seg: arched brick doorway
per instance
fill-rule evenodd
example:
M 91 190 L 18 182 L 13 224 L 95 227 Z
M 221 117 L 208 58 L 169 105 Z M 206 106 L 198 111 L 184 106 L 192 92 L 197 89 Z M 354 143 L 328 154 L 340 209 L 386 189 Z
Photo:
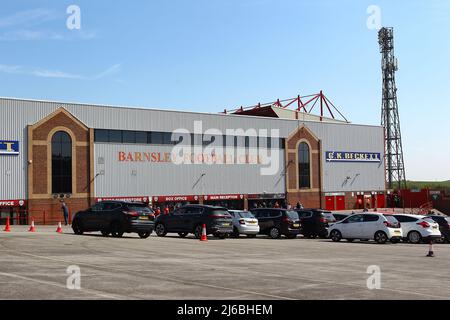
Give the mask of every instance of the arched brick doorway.
M 54 224 L 62 220 L 61 199 L 63 198 L 69 208 L 71 214 L 88 207 L 93 197 L 93 189 L 91 183 L 93 171 L 91 167 L 93 152 L 93 132 L 64 108 L 60 108 L 45 118 L 33 125 L 28 125 L 28 192 L 30 216 L 38 223 Z M 63 133 L 70 137 L 71 143 L 71 187 L 66 189 L 71 192 L 63 192 L 54 188 L 52 164 L 52 141 L 56 133 Z
M 322 208 L 321 192 L 322 186 L 321 152 L 321 141 L 314 135 L 310 129 L 303 125 L 293 132 L 286 140 L 286 180 L 287 202 L 293 206 L 300 202 L 305 208 Z M 309 166 L 309 181 L 305 182 L 306 176 L 304 169 L 306 164 Z M 308 161 L 302 161 L 302 152 L 308 152 Z

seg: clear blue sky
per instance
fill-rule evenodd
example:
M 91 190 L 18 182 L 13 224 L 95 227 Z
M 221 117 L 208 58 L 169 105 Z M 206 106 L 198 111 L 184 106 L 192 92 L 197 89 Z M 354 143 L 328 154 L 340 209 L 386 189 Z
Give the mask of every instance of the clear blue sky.
M 377 5 L 381 10 L 382 25 L 395 27 L 396 52 L 400 68 L 397 74 L 397 82 L 408 179 L 425 180 L 450 180 L 450 144 L 448 139 L 450 88 L 450 1 L 332 0 L 305 1 L 247 0 L 212 0 L 92 1 L 16 0 L 3 3 L 0 13 L 0 95 L 11 97 L 86 102 L 212 112 L 234 107 L 313 93 L 323 90 L 353 123 L 380 124 L 381 84 L 380 57 L 377 41 L 377 32 L 366 27 L 368 5 Z M 81 8 L 81 30 L 68 30 L 66 8 L 73 3 Z

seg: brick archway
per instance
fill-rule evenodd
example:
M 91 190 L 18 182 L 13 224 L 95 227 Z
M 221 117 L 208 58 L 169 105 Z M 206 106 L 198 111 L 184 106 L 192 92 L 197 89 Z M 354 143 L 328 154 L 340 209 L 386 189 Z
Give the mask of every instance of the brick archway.
M 61 220 L 62 216 L 61 210 L 60 199 L 52 193 L 52 153 L 51 155 L 52 137 L 56 132 L 61 131 L 68 133 L 72 140 L 72 192 L 69 196 L 64 198 L 72 214 L 89 206 L 94 191 L 91 185 L 92 175 L 93 171 L 91 167 L 93 154 L 93 131 L 86 126 L 64 108 L 60 108 L 35 124 L 28 126 L 28 180 L 27 184 L 30 216 L 34 218 L 36 222 L 55 223 Z
M 294 207 L 299 201 L 305 208 L 318 208 L 322 207 L 321 191 L 322 187 L 321 150 L 321 142 L 314 134 L 311 130 L 304 125 L 302 125 L 293 132 L 286 140 L 286 179 L 287 201 Z M 310 151 L 310 188 L 299 188 L 299 165 L 298 153 L 299 145 L 303 142 L 308 144 Z

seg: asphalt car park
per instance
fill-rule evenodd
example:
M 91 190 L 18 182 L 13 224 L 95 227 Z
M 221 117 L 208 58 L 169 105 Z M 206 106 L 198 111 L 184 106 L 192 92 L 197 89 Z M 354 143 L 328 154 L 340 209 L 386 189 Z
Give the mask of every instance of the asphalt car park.
M 37 226 L 37 233 L 27 233 L 27 228 L 13 226 L 11 233 L 0 232 L 0 299 L 7 299 L 259 299 L 450 299 L 450 244 L 434 244 L 435 258 L 427 258 L 428 246 L 424 244 L 410 244 L 404 243 L 379 245 L 373 242 L 341 242 L 335 243 L 328 239 L 288 239 L 283 237 L 277 240 L 261 235 L 253 239 L 244 236 L 237 239 L 220 239 L 212 237 L 206 242 L 202 242 L 189 235 L 182 239 L 176 234 L 158 237 L 153 233 L 148 239 L 140 239 L 137 234 L 125 234 L 123 238 L 104 237 L 98 232 L 75 236 L 70 228 L 64 228 L 63 234 L 57 234 L 54 227 Z M 81 290 L 69 290 L 66 285 L 69 276 L 68 267 L 79 267 L 81 278 Z M 381 289 L 370 290 L 367 285 L 370 266 L 379 266 Z

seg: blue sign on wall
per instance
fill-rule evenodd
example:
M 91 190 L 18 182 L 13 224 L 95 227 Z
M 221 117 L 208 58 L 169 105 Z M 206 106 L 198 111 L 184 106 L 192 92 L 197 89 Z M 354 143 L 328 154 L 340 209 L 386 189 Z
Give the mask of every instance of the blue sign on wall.
M 381 163 L 381 153 L 365 152 L 351 152 L 331 151 L 326 151 L 326 162 L 356 162 L 377 163 Z
M 0 155 L 19 155 L 19 141 L 10 141 L 0 140 Z

